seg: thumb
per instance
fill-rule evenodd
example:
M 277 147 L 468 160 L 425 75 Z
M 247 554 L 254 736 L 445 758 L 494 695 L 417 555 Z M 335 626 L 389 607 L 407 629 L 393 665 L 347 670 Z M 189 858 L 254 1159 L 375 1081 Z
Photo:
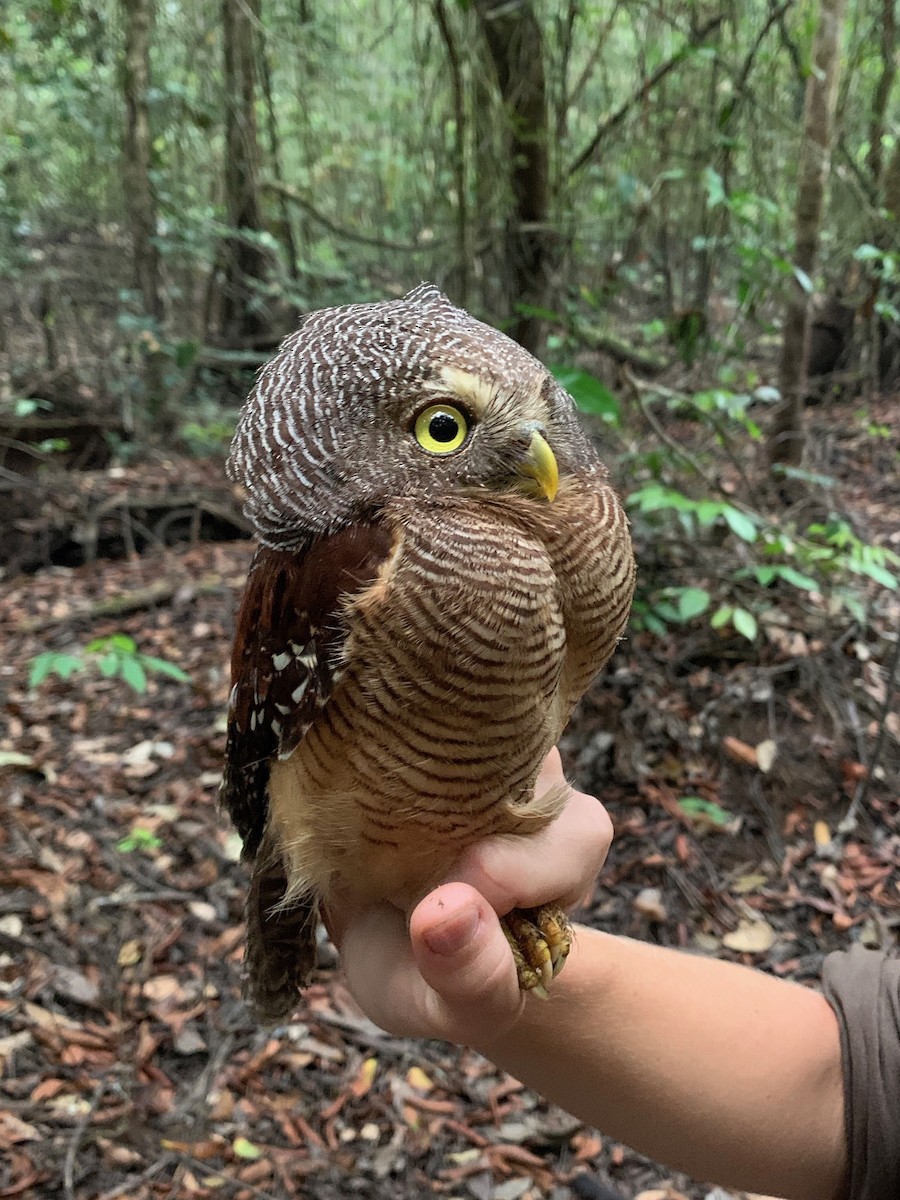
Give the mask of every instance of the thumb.
M 510 948 L 496 913 L 480 893 L 467 884 L 455 882 L 438 887 L 421 901 L 411 915 L 409 929 L 413 958 L 428 988 L 424 998 L 428 1009 L 428 1023 L 443 1037 L 477 1047 L 484 1046 L 508 1030 L 521 1013 L 524 1002 Z

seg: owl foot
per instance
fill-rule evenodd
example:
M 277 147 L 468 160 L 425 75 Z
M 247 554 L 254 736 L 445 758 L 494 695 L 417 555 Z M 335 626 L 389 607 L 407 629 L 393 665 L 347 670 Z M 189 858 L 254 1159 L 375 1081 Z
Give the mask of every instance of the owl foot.
M 550 983 L 563 967 L 572 943 L 572 927 L 565 913 L 556 904 L 548 904 L 535 908 L 513 910 L 500 920 L 514 957 L 521 989 L 541 999 L 548 999 Z

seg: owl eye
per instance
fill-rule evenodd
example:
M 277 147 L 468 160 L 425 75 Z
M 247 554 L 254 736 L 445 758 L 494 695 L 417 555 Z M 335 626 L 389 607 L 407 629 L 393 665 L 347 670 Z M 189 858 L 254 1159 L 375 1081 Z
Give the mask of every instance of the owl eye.
M 415 420 L 414 433 L 420 446 L 431 454 L 440 455 L 448 454 L 458 449 L 464 442 L 469 431 L 469 425 L 466 416 L 458 409 L 450 405 L 433 405 L 422 411 Z

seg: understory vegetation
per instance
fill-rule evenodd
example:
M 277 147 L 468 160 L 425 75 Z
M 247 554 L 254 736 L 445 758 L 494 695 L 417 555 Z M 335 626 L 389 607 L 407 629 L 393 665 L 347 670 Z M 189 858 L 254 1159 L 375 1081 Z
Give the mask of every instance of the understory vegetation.
M 318 977 L 293 1025 L 259 1031 L 239 1001 L 243 876 L 237 840 L 216 808 L 234 614 L 252 551 L 240 496 L 223 471 L 238 411 L 258 369 L 305 313 L 328 305 L 398 297 L 425 279 L 538 355 L 573 396 L 630 513 L 640 577 L 627 638 L 580 708 L 562 744 L 569 775 L 608 804 L 618 834 L 609 866 L 583 908 L 589 923 L 815 983 L 824 952 L 854 942 L 895 949 L 900 918 L 900 125 L 896 0 L 756 0 L 743 4 L 514 0 L 56 0 L 43 6 L 10 0 L 0 13 L 0 620 L 3 643 L 0 743 L 0 1196 L 79 1200 L 446 1195 L 505 1200 L 590 1196 L 677 1200 L 729 1195 L 667 1171 L 561 1113 L 474 1054 L 390 1040 L 357 1013 L 324 936 Z

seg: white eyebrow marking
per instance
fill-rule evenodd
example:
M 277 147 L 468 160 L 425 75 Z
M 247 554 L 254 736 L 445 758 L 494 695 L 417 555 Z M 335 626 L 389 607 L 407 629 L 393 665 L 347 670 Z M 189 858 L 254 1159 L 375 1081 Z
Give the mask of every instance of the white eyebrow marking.
M 497 384 L 463 369 L 445 365 L 439 372 L 440 381 L 431 381 L 425 385 L 425 389 L 450 394 L 465 402 L 475 416 L 482 417 L 498 392 Z

